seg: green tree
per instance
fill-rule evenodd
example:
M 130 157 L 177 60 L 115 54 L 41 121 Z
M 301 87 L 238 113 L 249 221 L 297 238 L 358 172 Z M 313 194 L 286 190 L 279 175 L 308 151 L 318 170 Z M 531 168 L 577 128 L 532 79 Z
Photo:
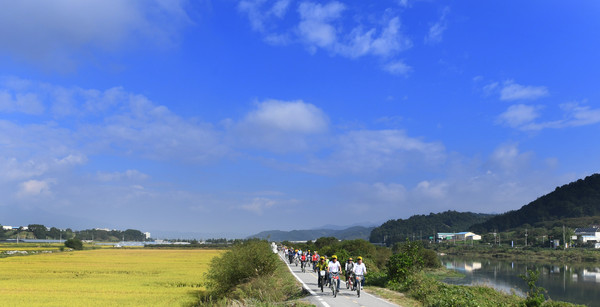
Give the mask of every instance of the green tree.
M 71 248 L 77 250 L 83 250 L 83 243 L 81 240 L 74 238 L 70 239 L 69 239 L 64 243 L 66 247 Z
M 48 229 L 43 225 L 39 224 L 31 224 L 29 225 L 28 226 L 28 231 L 33 233 L 36 238 L 39 239 L 46 239 Z

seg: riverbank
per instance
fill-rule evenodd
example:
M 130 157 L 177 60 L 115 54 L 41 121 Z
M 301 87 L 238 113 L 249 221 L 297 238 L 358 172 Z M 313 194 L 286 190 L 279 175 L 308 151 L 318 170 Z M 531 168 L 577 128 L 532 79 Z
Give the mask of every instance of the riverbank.
M 440 255 L 449 255 L 471 257 L 494 259 L 519 260 L 526 261 L 540 261 L 553 262 L 558 264 L 578 262 L 600 262 L 600 250 L 583 248 L 554 249 L 534 247 L 522 247 L 512 248 L 508 246 L 497 246 L 481 245 L 477 246 L 436 244 L 429 247 L 435 251 Z

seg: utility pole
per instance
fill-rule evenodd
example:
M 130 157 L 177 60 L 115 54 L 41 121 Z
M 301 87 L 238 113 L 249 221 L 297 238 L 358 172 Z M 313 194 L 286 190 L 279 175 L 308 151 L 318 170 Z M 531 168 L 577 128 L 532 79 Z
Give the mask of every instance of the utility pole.
M 566 247 L 565 231 L 565 227 L 563 224 L 563 244 L 566 249 L 567 245 Z
M 526 227 L 525 238 L 525 246 L 529 245 L 528 244 L 528 240 L 527 242 L 528 236 L 528 230 Z

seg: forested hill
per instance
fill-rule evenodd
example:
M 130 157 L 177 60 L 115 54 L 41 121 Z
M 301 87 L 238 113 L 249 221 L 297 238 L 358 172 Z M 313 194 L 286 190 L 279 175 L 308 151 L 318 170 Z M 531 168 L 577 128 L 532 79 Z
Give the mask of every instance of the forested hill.
M 525 224 L 536 226 L 552 221 L 556 221 L 566 219 L 581 218 L 595 216 L 600 216 L 600 174 L 594 174 L 587 177 L 556 188 L 554 191 L 541 197 L 517 210 L 510 211 L 506 213 L 496 216 L 484 222 L 471 227 L 471 231 L 480 232 L 503 231 L 509 229 L 519 227 Z
M 390 220 L 373 230 L 370 236 L 370 241 L 374 243 L 384 243 L 387 245 L 391 245 L 397 242 L 404 241 L 408 238 L 419 238 L 421 239 L 428 238 L 439 232 L 458 232 L 467 231 L 472 225 L 486 221 L 494 215 L 488 214 L 481 214 L 469 212 L 446 211 L 441 213 L 431 213 L 428 215 L 414 215 L 407 219 Z
M 356 226 L 341 230 L 325 229 L 303 230 L 282 231 L 278 230 L 264 231 L 249 237 L 252 238 L 268 239 L 272 241 L 301 241 L 314 240 L 321 237 L 334 237 L 341 240 L 362 239 L 368 239 L 373 227 Z

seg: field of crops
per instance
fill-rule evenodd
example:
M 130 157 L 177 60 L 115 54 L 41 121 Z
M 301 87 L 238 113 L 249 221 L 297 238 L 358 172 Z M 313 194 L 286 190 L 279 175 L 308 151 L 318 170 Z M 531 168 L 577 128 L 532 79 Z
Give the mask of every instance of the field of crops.
M 197 293 L 201 289 L 202 275 L 207 270 L 211 259 L 223 251 L 194 249 L 188 250 L 139 249 L 105 249 L 39 254 L 27 256 L 0 258 L 0 302 L 5 306 L 184 306 L 192 304 L 197 300 Z

